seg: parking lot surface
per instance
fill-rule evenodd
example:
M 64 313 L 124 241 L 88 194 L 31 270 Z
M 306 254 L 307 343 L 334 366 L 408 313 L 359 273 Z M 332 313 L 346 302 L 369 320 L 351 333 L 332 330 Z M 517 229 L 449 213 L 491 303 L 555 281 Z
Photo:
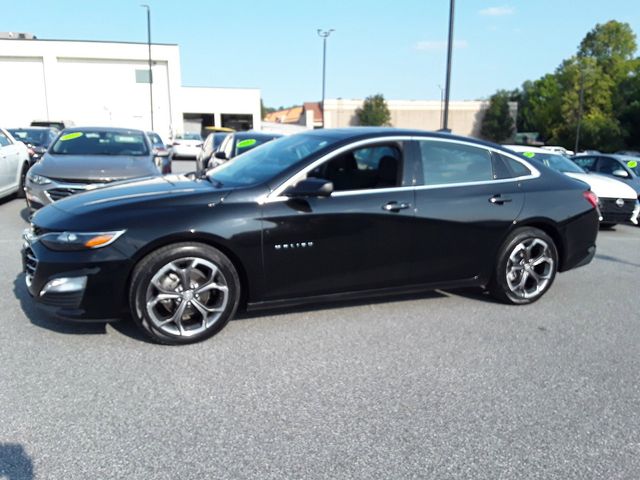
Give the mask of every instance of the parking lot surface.
M 20 232 L 27 224 L 23 200 L 0 202 L 0 407 L 0 479 L 72 479 L 337 478 L 412 478 L 537 479 L 640 478 L 640 324 L 638 285 L 640 281 L 640 228 L 624 227 L 599 233 L 597 258 L 588 266 L 558 276 L 550 292 L 538 303 L 525 307 L 503 306 L 474 291 L 451 291 L 250 315 L 231 322 L 219 335 L 201 344 L 169 348 L 148 343 L 128 321 L 112 325 L 63 323 L 49 318 L 31 306 L 21 273 Z M 188 161 L 173 170 L 188 170 Z

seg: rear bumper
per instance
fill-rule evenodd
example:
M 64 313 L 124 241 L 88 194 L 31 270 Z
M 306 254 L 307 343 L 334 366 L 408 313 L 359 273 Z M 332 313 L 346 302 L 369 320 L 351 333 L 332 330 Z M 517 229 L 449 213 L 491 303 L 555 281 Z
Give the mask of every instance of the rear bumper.
M 564 242 L 562 256 L 559 271 L 565 271 L 586 265 L 592 261 L 596 251 L 596 241 L 599 229 L 599 215 L 596 209 L 592 209 L 569 220 L 562 226 Z

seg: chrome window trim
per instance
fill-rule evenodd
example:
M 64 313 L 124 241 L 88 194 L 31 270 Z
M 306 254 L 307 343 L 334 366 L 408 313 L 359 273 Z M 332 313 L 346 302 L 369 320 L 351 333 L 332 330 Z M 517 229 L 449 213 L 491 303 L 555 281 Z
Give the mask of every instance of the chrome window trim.
M 523 176 L 504 179 L 495 179 L 482 181 L 425 185 L 411 185 L 388 188 L 335 191 L 330 195 L 337 197 L 351 195 L 358 195 L 389 192 L 405 191 L 409 189 L 423 190 L 428 189 L 507 183 L 534 179 L 540 177 L 540 171 L 528 162 L 511 152 L 500 150 L 491 146 L 479 145 L 472 142 L 456 139 L 407 135 L 393 135 L 386 137 L 373 137 L 348 144 L 330 152 L 315 161 L 290 177 L 269 193 L 259 199 L 259 204 L 287 201 L 288 197 L 280 195 L 288 187 L 306 177 L 307 173 L 327 161 L 351 149 L 372 144 L 403 141 L 432 141 L 452 143 L 479 148 L 506 156 L 522 164 L 530 170 L 532 174 Z

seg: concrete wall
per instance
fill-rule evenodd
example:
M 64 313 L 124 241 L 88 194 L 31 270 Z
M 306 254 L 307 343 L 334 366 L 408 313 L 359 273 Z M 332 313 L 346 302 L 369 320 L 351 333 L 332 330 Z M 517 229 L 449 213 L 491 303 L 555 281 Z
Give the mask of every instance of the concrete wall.
M 391 125 L 395 127 L 428 130 L 437 130 L 441 128 L 442 122 L 442 107 L 440 101 L 423 101 L 387 100 L 391 116 Z M 452 101 L 449 107 L 449 127 L 453 133 L 466 136 L 479 137 L 482 119 L 489 103 L 485 101 Z M 345 127 L 359 125 L 356 111 L 362 104 L 363 100 L 341 99 L 331 99 L 325 101 L 325 128 Z M 513 101 L 510 105 L 514 119 L 517 111 L 517 106 Z

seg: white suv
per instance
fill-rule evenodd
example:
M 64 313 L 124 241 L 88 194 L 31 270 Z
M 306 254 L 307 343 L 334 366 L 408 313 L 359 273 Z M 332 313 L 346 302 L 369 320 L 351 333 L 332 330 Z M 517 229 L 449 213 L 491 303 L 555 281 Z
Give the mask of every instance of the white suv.
M 0 128 L 0 199 L 17 193 L 17 196 L 24 197 L 24 187 L 26 175 L 29 168 L 29 156 L 27 147 L 22 142 L 16 141 L 6 129 Z

